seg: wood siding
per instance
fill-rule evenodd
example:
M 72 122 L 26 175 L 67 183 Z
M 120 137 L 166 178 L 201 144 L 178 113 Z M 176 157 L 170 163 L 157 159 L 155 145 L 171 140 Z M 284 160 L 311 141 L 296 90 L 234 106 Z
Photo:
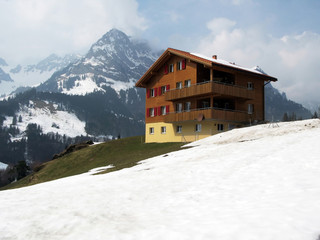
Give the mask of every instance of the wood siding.
M 164 122 L 172 123 L 175 122 L 192 121 L 196 120 L 196 121 L 213 119 L 218 120 L 229 121 L 237 123 L 242 123 L 249 122 L 252 118 L 252 114 L 248 114 L 247 112 L 235 111 L 221 109 L 217 109 L 212 108 L 208 109 L 204 109 L 194 110 L 187 112 L 174 113 L 170 113 L 164 116 Z
M 229 85 L 216 82 L 206 82 L 208 83 L 204 83 L 193 85 L 187 88 L 177 89 L 170 90 L 170 91 L 165 93 L 165 100 L 168 101 L 172 101 L 184 98 L 188 98 L 197 96 L 213 94 L 216 95 L 227 96 L 236 97 L 234 98 L 252 99 L 254 98 L 255 92 L 254 90 L 249 90 L 246 88 L 241 86 Z

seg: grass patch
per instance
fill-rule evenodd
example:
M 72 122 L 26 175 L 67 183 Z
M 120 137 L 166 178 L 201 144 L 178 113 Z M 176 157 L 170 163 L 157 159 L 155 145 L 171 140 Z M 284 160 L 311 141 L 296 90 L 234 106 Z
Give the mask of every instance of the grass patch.
M 110 165 L 113 165 L 114 167 L 103 172 L 104 173 L 115 171 L 134 166 L 140 161 L 152 157 L 178 150 L 179 150 L 184 143 L 152 143 L 144 144 L 141 135 L 137 137 L 131 137 L 112 141 L 96 145 L 91 146 L 69 154 L 57 159 L 45 163 L 41 166 L 40 170 L 14 183 L 8 185 L 0 189 L 3 190 L 23 187 L 57 179 L 87 172 L 94 168 Z

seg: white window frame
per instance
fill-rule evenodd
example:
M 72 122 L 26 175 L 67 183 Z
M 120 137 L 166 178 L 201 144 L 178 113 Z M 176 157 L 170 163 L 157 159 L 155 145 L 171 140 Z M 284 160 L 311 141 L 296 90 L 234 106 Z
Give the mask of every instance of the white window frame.
M 176 133 L 182 133 L 182 125 L 177 125 L 176 128 Z
M 180 62 L 177 62 L 177 68 L 178 70 L 182 70 L 182 61 L 178 61 Z
M 154 108 L 150 108 L 149 113 L 150 117 L 154 117 Z
M 254 88 L 253 82 L 248 82 L 247 85 L 247 89 L 249 90 L 253 90 Z
M 176 89 L 182 89 L 182 82 L 180 81 L 181 82 L 177 82 L 176 85 Z
M 201 132 L 202 126 L 201 124 L 196 124 L 195 127 L 195 132 Z
M 166 86 L 161 86 L 161 95 L 165 93 L 166 91 Z
M 189 79 L 187 80 L 185 80 L 184 83 L 184 87 L 187 88 L 191 86 L 191 80 Z
M 161 134 L 166 134 L 166 126 L 161 126 Z
M 150 97 L 155 97 L 155 89 L 151 88 L 153 89 L 150 89 Z
M 168 71 L 169 73 L 174 72 L 174 64 L 169 64 L 169 68 Z
M 185 109 L 184 110 L 189 112 L 191 109 L 191 102 L 185 102 Z
M 150 127 L 149 129 L 149 133 L 150 135 L 154 135 L 154 127 Z
M 161 115 L 166 115 L 167 114 L 166 111 L 166 106 L 161 106 Z
M 176 103 L 176 112 L 178 113 L 182 112 L 182 106 L 183 108 L 182 103 Z

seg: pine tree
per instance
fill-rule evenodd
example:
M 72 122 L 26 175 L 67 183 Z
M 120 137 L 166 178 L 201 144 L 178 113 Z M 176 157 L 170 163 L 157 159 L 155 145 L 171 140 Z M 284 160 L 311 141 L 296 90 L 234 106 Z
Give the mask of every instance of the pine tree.
M 17 118 L 18 117 L 14 116 L 12 121 L 12 125 L 16 125 L 17 123 Z
M 284 122 L 289 121 L 288 114 L 286 113 L 284 113 L 282 121 L 283 119 Z
M 318 118 L 318 115 L 316 111 L 315 111 L 312 117 L 313 118 L 315 119 Z

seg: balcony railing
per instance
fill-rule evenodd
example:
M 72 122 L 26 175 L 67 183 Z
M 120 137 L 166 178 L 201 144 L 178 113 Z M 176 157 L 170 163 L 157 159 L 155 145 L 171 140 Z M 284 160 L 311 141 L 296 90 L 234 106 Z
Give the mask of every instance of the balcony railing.
M 249 122 L 251 114 L 248 114 L 248 112 L 233 110 L 217 108 L 207 108 L 205 109 L 195 109 L 190 111 L 176 112 L 172 112 L 165 115 L 164 120 L 166 122 L 178 122 L 194 120 L 213 119 L 229 121 L 236 122 Z
M 228 84 L 217 82 L 210 81 L 208 82 L 198 83 L 198 84 L 187 87 L 180 89 L 173 89 L 165 93 L 165 100 L 168 101 L 176 100 L 190 97 L 202 95 L 215 94 L 235 97 L 240 98 L 249 99 L 253 99 L 254 97 L 254 90 L 247 89 L 246 87 Z

